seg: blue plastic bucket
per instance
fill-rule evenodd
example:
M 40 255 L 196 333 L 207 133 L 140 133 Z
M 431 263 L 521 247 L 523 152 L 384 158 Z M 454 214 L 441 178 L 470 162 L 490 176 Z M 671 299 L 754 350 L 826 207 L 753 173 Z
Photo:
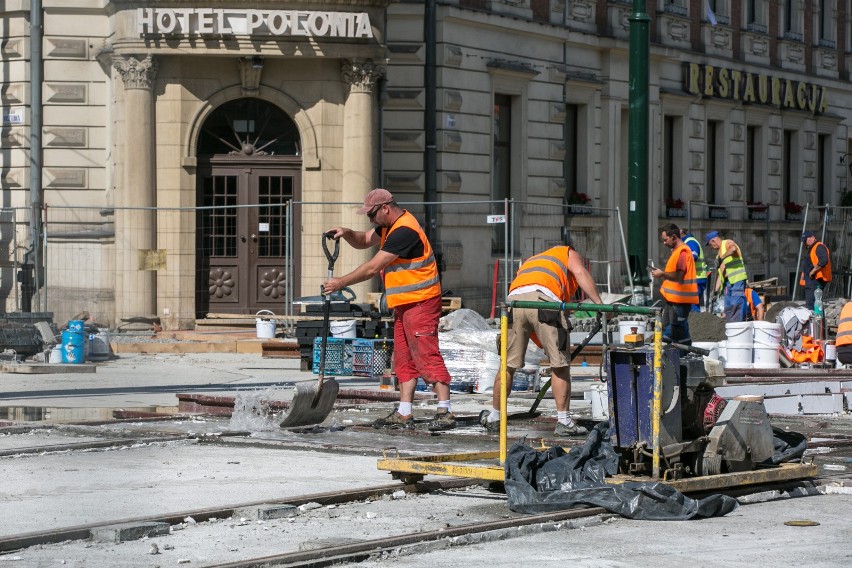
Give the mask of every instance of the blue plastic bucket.
M 84 329 L 84 320 L 69 320 L 67 328 L 68 331 L 77 332 L 82 332 Z
M 70 329 L 62 332 L 62 363 L 80 364 L 85 362 L 85 345 L 86 337 L 82 329 L 78 331 L 71 331 Z

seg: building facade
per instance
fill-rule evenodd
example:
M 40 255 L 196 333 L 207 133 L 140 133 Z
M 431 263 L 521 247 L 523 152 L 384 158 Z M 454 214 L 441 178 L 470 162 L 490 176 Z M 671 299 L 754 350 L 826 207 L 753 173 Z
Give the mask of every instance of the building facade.
M 512 274 L 499 259 L 525 257 L 569 237 L 593 263 L 596 280 L 620 291 L 627 282 L 620 223 L 627 220 L 628 43 L 633 2 L 617 0 L 472 0 L 339 2 L 81 0 L 74 3 L 44 0 L 42 117 L 45 305 L 60 318 L 86 310 L 99 321 L 118 325 L 138 317 L 158 317 L 165 328 L 190 328 L 208 313 L 254 313 L 315 292 L 327 271 L 320 235 L 331 226 L 367 227 L 353 211 L 371 187 L 385 186 L 422 218 L 441 258 L 444 286 L 486 313 L 496 289 L 494 274 Z M 662 257 L 655 227 L 670 221 L 689 226 L 696 235 L 715 228 L 742 245 L 752 280 L 776 276 L 786 285 L 795 269 L 802 223 L 796 207 L 837 205 L 848 188 L 852 57 L 852 0 L 648 0 L 651 27 L 648 250 Z M 1 171 L 4 209 L 1 292 L 8 312 L 19 306 L 23 291 L 15 275 L 32 247 L 28 216 L 30 199 L 29 1 L 4 2 Z M 368 258 L 371 251 L 344 250 L 334 271 L 341 274 Z M 508 225 L 488 224 L 499 213 L 510 213 Z M 360 295 L 376 286 L 368 282 L 354 290 Z

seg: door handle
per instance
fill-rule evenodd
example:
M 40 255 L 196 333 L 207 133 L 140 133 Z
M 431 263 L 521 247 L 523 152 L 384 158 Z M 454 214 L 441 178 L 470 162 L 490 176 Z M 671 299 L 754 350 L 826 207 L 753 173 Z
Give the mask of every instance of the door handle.
M 257 243 L 258 241 L 257 235 L 253 234 L 252 233 L 251 238 L 254 243 Z
M 247 241 L 245 235 L 240 235 L 240 240 L 242 243 L 246 243 Z

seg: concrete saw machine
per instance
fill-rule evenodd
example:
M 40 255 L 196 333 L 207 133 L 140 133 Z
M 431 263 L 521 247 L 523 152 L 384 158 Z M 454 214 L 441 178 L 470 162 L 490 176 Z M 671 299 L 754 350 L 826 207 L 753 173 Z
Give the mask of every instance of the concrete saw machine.
M 771 425 L 761 397 L 739 397 L 728 402 L 716 394 L 714 389 L 724 383 L 724 371 L 720 362 L 691 354 L 683 356 L 680 349 L 665 346 L 662 352 L 662 386 L 660 428 L 660 473 L 663 479 L 673 480 L 691 477 L 751 471 L 774 454 L 774 437 Z M 652 474 L 652 414 L 654 390 L 654 350 L 650 347 L 610 349 L 606 355 L 611 441 L 620 458 L 619 471 L 624 474 L 647 475 Z

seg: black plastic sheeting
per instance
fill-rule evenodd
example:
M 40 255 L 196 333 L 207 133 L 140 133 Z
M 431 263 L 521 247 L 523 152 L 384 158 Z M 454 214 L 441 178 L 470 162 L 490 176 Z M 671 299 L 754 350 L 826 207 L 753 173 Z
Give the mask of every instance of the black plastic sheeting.
M 683 520 L 722 516 L 736 509 L 737 501 L 730 496 L 714 495 L 698 500 L 686 496 L 671 487 L 659 482 L 628 482 L 618 485 L 605 484 L 604 479 L 617 473 L 618 457 L 611 446 L 607 422 L 594 426 L 583 446 L 573 448 L 567 453 L 560 447 L 553 447 L 545 451 L 537 451 L 520 442 L 513 444 L 507 455 L 505 488 L 510 509 L 515 512 L 534 514 L 587 506 L 597 506 L 631 519 L 644 520 Z

